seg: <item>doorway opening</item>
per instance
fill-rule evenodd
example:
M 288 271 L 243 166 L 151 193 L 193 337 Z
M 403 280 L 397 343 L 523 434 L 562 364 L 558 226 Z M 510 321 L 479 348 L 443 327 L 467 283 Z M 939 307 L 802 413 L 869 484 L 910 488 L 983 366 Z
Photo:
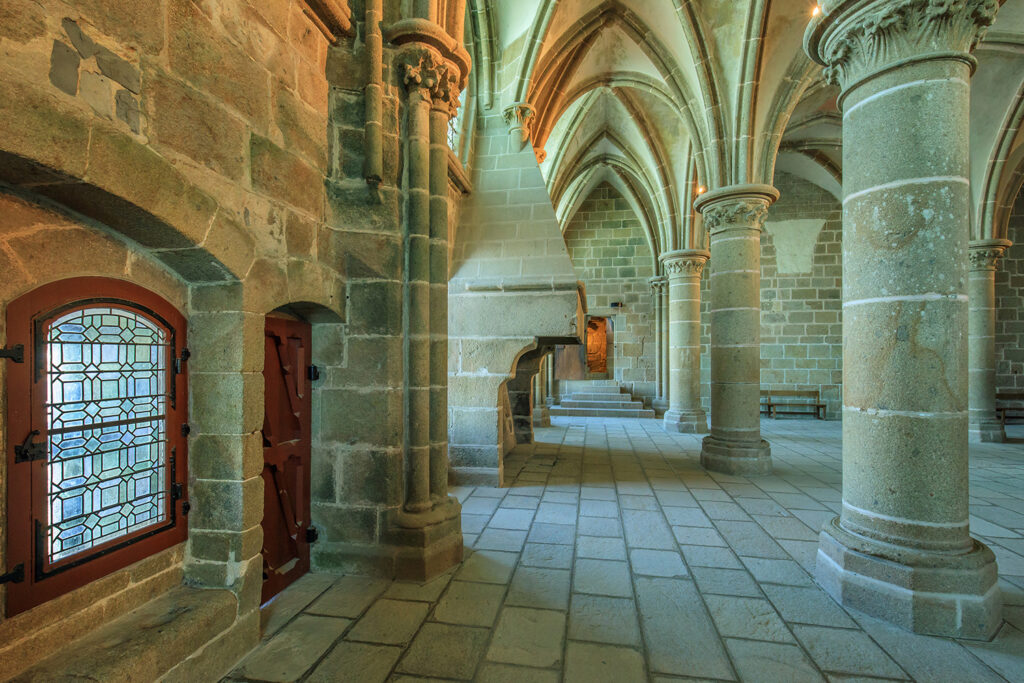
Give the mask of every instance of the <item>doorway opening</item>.
M 587 372 L 591 374 L 606 374 L 608 370 L 608 319 L 603 317 L 592 317 L 587 321 L 586 338 L 586 356 Z

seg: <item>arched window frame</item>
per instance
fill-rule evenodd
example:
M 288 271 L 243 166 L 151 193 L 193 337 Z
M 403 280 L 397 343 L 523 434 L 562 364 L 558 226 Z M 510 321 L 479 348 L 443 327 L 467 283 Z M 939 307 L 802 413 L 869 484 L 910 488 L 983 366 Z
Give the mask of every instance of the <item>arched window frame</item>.
M 187 539 L 187 424 L 186 321 L 180 312 L 158 295 L 132 283 L 108 278 L 86 277 L 63 280 L 39 287 L 9 304 L 7 312 L 7 347 L 23 347 L 24 362 L 7 365 L 7 535 L 6 560 L 9 579 L 5 611 L 8 616 L 20 613 L 177 544 Z M 164 509 L 157 521 L 51 563 L 45 531 L 48 522 L 50 445 L 47 412 L 47 330 L 50 322 L 74 311 L 98 306 L 119 308 L 139 316 L 164 331 L 166 344 L 161 372 L 166 373 L 164 426 L 163 476 L 159 492 Z

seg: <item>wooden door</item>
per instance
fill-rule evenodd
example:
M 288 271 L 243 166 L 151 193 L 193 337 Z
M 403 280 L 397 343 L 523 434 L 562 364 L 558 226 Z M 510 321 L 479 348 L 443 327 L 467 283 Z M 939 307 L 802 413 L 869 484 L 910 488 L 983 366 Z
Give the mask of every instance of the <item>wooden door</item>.
M 309 570 L 309 540 L 306 533 L 310 526 L 311 382 L 309 377 L 311 342 L 311 330 L 308 324 L 294 320 L 267 317 L 265 331 L 265 414 L 263 428 L 264 466 L 262 474 L 264 480 L 263 555 L 264 578 L 261 602 L 267 601 Z

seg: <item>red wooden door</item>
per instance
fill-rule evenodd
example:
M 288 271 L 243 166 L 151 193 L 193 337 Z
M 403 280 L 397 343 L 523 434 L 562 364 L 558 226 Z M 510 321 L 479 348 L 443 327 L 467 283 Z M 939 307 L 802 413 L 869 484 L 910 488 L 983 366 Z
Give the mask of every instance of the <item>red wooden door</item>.
M 265 332 L 265 413 L 263 429 L 264 463 L 263 473 L 265 497 L 262 526 L 264 537 L 262 550 L 264 573 L 262 603 L 267 601 L 309 570 L 310 561 L 307 531 L 310 527 L 310 488 L 311 384 L 308 372 L 310 366 L 311 330 L 308 324 L 292 320 L 267 317 Z

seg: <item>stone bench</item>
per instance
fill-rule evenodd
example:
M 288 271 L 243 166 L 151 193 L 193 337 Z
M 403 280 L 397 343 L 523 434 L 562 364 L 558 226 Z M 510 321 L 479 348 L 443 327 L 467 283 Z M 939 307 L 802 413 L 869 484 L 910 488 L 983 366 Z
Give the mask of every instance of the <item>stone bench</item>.
M 1024 391 L 997 391 L 996 396 L 997 405 L 996 410 L 997 416 L 1005 426 L 1007 418 L 1017 418 L 1024 417 Z
M 129 613 L 76 640 L 66 643 L 58 653 L 41 661 L 11 680 L 19 683 L 53 681 L 156 681 L 235 624 L 238 603 L 234 594 L 227 590 L 204 590 L 187 587 L 179 587 L 161 595 Z M 225 663 L 229 668 L 233 662 Z

